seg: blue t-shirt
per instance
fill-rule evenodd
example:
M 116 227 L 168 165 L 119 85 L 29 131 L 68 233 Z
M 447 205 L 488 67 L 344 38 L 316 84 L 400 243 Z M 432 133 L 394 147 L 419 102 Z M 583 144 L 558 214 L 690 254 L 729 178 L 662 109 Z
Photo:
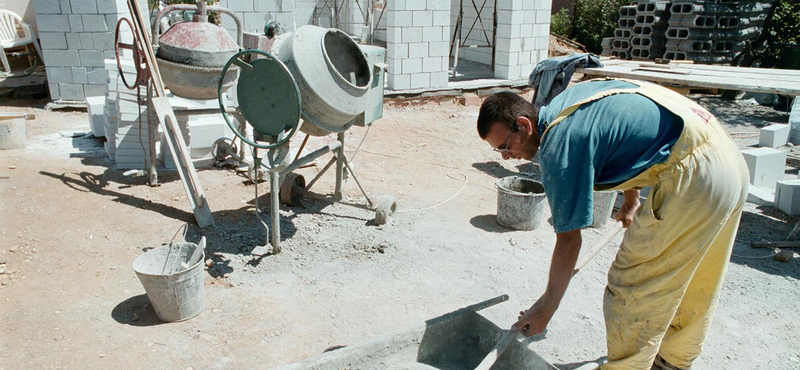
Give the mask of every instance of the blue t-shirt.
M 678 140 L 683 127 L 682 119 L 644 96 L 637 94 L 616 94 L 583 105 L 572 114 L 548 131 L 539 149 L 542 180 L 551 209 L 554 228 L 557 233 L 565 232 L 590 226 L 593 221 L 593 191 L 596 184 L 611 187 L 622 183 L 634 177 L 653 165 L 665 161 L 669 155 L 671 146 Z M 604 90 L 622 88 L 636 88 L 631 83 L 615 80 L 585 82 L 569 88 L 557 96 L 539 111 L 538 130 L 540 135 L 562 110 L 579 101 Z

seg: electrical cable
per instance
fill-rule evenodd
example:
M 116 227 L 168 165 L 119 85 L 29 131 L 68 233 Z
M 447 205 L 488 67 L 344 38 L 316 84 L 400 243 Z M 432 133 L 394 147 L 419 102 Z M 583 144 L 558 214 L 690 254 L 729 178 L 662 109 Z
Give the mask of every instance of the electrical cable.
M 422 208 L 396 211 L 395 213 L 404 213 L 422 211 L 433 209 L 438 207 L 457 197 L 464 189 L 468 182 L 468 177 L 464 174 L 458 173 L 464 178 L 464 182 L 460 189 L 453 195 L 447 199 L 436 204 L 432 206 Z M 453 179 L 457 179 L 450 175 L 455 172 L 447 172 L 446 176 Z

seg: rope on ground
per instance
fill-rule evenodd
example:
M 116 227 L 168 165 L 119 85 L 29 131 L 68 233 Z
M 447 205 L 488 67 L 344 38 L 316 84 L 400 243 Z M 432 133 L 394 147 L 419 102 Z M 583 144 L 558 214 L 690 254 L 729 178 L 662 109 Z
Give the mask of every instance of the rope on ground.
M 358 146 L 355 151 L 350 157 L 349 161 L 352 163 L 353 162 L 355 157 L 358 153 L 364 141 L 368 135 L 372 126 L 373 125 L 369 125 L 368 127 L 367 125 L 367 129 Z
M 422 211 L 433 209 L 438 207 L 457 197 L 464 189 L 468 182 L 468 178 L 466 174 L 459 173 L 463 178 L 464 182 L 460 189 L 452 196 L 447 199 L 436 204 L 435 205 L 423 208 L 396 211 L 395 213 L 404 213 Z M 448 177 L 457 180 L 457 178 L 453 177 L 454 172 L 449 172 L 445 175 Z

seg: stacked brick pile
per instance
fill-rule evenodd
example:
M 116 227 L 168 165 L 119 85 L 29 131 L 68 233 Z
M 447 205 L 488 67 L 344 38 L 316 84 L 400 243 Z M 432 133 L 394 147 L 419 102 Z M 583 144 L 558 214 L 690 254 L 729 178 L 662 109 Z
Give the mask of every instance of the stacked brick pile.
M 631 42 L 633 29 L 636 23 L 637 5 L 631 5 L 629 6 L 623 6 L 619 8 L 620 17 L 618 21 L 618 26 L 614 32 L 614 38 L 612 42 L 611 55 L 621 59 L 631 59 Z
M 671 16 L 667 33 L 666 51 L 663 57 L 673 60 L 692 60 L 699 63 L 726 64 L 730 63 L 737 53 L 743 50 L 747 41 L 756 39 L 760 36 L 765 18 L 771 6 L 769 2 L 742 0 L 737 1 L 731 0 L 702 1 L 694 0 L 673 0 L 670 8 Z
M 51 96 L 52 100 L 81 101 L 90 96 L 102 96 L 106 93 L 108 81 L 104 65 L 104 58 L 114 58 L 114 29 L 118 20 L 127 12 L 126 2 L 122 0 L 33 0 L 39 34 Z
M 635 20 L 631 38 L 631 59 L 638 60 L 649 60 L 662 57 L 665 51 L 665 34 L 670 16 L 669 7 L 669 2 L 663 1 L 644 1 L 637 4 Z

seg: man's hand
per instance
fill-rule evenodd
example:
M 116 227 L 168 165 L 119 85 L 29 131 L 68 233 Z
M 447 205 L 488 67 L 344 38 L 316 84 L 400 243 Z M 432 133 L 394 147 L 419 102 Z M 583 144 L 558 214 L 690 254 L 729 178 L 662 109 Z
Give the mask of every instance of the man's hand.
M 555 312 L 555 308 L 549 308 L 550 304 L 544 300 L 544 296 L 543 298 L 538 299 L 531 308 L 525 311 L 520 311 L 518 321 L 510 327 L 512 331 L 518 331 L 526 337 L 532 336 L 544 332 L 547 326 Z
M 625 190 L 624 193 L 625 201 L 615 215 L 615 220 L 623 222 L 623 226 L 627 228 L 631 225 L 635 214 L 637 210 L 641 204 L 639 200 L 639 190 Z

